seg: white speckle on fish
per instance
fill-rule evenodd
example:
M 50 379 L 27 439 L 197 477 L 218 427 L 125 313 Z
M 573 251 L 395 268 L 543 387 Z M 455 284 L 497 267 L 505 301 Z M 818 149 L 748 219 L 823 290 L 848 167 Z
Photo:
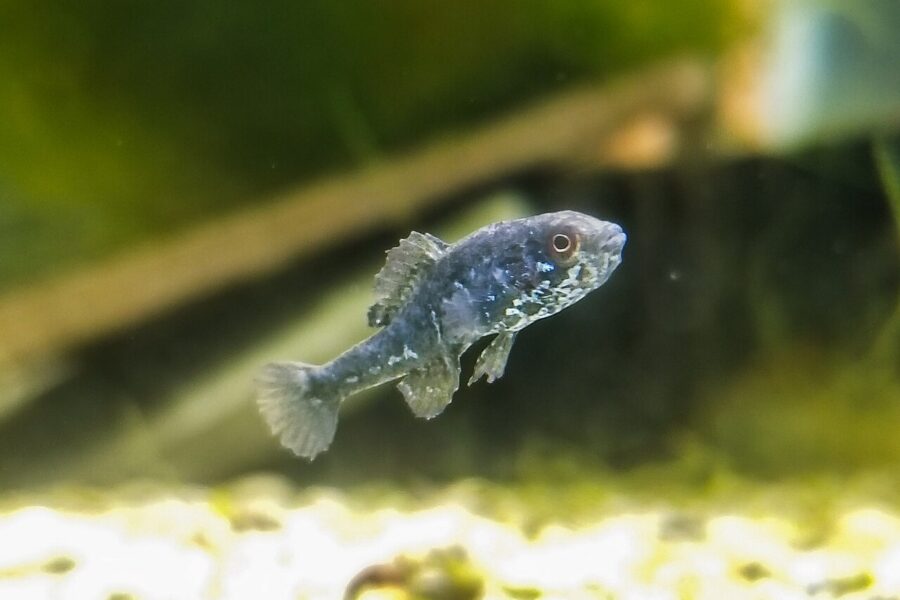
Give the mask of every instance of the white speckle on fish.
M 380 330 L 322 367 L 293 362 L 268 364 L 259 379 L 259 405 L 265 419 L 282 444 L 304 458 L 312 458 L 329 447 L 335 433 L 339 405 L 347 396 L 394 379 L 416 417 L 436 417 L 450 402 L 459 385 L 459 356 L 482 336 L 498 335 L 482 352 L 469 384 L 485 375 L 490 382 L 502 376 L 516 332 L 538 320 L 556 314 L 602 285 L 619 265 L 626 238 L 620 226 L 569 210 L 489 225 L 450 245 L 431 235 L 414 232 L 387 253 L 386 265 L 375 278 L 376 301 L 369 310 L 369 324 Z

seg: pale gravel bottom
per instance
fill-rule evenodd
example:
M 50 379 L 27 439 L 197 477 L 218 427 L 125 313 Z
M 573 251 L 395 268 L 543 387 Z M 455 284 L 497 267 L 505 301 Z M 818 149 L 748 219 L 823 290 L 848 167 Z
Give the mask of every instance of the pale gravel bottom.
M 527 536 L 515 525 L 477 515 L 454 502 L 408 512 L 390 509 L 362 510 L 326 491 L 298 507 L 265 493 L 235 500 L 214 491 L 196 490 L 172 497 L 78 512 L 27 505 L 0 512 L 0 598 L 22 600 L 199 599 L 340 600 L 350 580 L 364 569 L 406 556 L 417 569 L 403 585 L 369 589 L 357 597 L 365 600 L 427 598 L 430 590 L 452 587 L 453 579 L 428 552 L 455 546 L 464 550 L 470 575 L 483 580 L 483 598 L 667 600 L 707 599 L 711 600 L 840 598 L 844 600 L 900 599 L 900 515 L 883 509 L 861 507 L 847 510 L 829 522 L 826 537 L 811 544 L 800 525 L 782 517 L 710 513 L 697 522 L 667 510 L 609 514 L 575 528 L 549 523 Z M 409 595 L 402 587 L 418 589 L 418 596 Z

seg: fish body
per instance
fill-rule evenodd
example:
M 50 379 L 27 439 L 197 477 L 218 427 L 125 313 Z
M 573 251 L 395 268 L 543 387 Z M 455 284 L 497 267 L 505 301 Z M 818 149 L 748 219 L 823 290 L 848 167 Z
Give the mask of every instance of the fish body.
M 368 312 L 369 324 L 379 331 L 323 366 L 286 362 L 267 364 L 259 379 L 259 404 L 262 414 L 281 443 L 299 456 L 311 459 L 329 447 L 336 429 L 339 405 L 347 396 L 394 379 L 415 416 L 429 418 L 439 415 L 450 402 L 459 384 L 459 358 L 475 342 L 488 335 L 497 335 L 478 358 L 469 385 L 484 376 L 491 382 L 501 377 L 517 332 L 534 322 L 563 310 L 606 282 L 620 262 L 626 238 L 620 226 L 569 210 L 487 225 L 452 245 L 428 234 L 414 232 L 388 253 L 386 264 L 375 280 L 376 301 Z

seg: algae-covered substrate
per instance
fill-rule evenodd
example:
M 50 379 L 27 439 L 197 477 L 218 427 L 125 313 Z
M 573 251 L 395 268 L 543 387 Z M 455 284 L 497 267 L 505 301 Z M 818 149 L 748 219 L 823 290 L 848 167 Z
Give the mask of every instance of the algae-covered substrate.
M 843 479 L 809 477 L 788 482 L 752 482 L 700 461 L 685 459 L 673 464 L 642 468 L 626 473 L 563 473 L 535 483 L 511 482 L 503 485 L 474 479 L 439 485 L 367 486 L 350 489 L 302 488 L 276 475 L 259 475 L 214 488 L 174 488 L 145 483 L 111 489 L 61 488 L 40 493 L 42 506 L 21 495 L 3 500 L 0 525 L 0 598 L 119 599 L 396 599 L 726 599 L 803 598 L 882 599 L 900 597 L 900 512 L 896 508 L 897 479 L 890 473 L 871 473 Z

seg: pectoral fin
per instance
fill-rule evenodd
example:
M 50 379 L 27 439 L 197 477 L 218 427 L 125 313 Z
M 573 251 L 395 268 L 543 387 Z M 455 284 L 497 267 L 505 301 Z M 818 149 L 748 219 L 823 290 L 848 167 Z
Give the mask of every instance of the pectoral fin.
M 398 383 L 397 387 L 403 394 L 408 405 L 416 416 L 430 419 L 440 414 L 451 401 L 454 393 L 458 387 L 460 371 L 458 356 L 442 355 L 430 361 L 420 368 L 413 370 Z
M 490 383 L 498 379 L 503 375 L 510 351 L 516 336 L 516 332 L 502 332 L 497 335 L 478 357 L 473 373 L 467 384 L 471 385 L 483 376 L 487 376 L 487 381 Z

